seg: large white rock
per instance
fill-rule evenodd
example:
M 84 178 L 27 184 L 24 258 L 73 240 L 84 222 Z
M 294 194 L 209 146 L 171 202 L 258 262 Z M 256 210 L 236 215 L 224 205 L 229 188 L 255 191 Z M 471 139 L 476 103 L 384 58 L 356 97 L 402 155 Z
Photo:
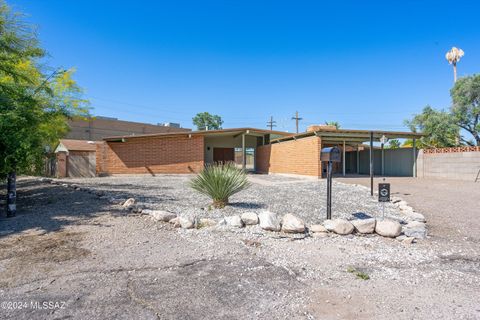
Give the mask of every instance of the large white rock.
M 194 223 L 191 219 L 184 217 L 179 217 L 178 222 L 182 228 L 186 229 L 190 229 L 194 227 Z
M 376 223 L 376 219 L 372 218 L 367 218 L 369 219 L 360 219 L 352 220 L 351 222 L 358 233 L 366 234 L 373 233 L 375 229 Z
M 315 224 L 310 226 L 309 230 L 314 233 L 327 233 L 328 231 L 323 225 L 319 224 Z
M 262 211 L 258 216 L 260 224 L 260 227 L 265 230 L 272 231 L 280 231 L 281 227 L 281 224 L 277 214 L 269 211 Z
M 288 233 L 303 233 L 305 230 L 305 224 L 303 220 L 291 214 L 285 214 L 282 220 L 282 231 Z
M 242 220 L 245 225 L 254 225 L 258 224 L 258 216 L 256 213 L 252 212 L 246 212 L 242 214 L 241 217 Z
M 353 224 L 348 221 L 344 219 L 336 219 L 332 220 L 325 220 L 324 223 L 324 227 L 328 230 L 336 233 L 341 235 L 345 235 L 349 234 L 353 232 L 354 228 Z
M 199 228 L 200 227 L 209 227 L 217 225 L 217 221 L 213 220 L 215 219 L 205 218 L 200 218 L 198 221 Z
M 416 221 L 412 221 L 405 225 L 402 229 L 404 234 L 408 237 L 412 237 L 420 239 L 424 239 L 427 235 L 427 231 L 426 224 L 421 222 Z
M 236 228 L 240 228 L 243 227 L 243 222 L 239 215 L 235 215 L 233 216 L 229 216 L 224 218 L 225 221 L 227 226 Z
M 161 210 L 149 210 L 147 209 L 142 211 L 142 213 L 150 215 L 153 219 L 159 221 L 168 222 L 176 217 L 176 214 L 174 213 L 169 212 Z
M 381 235 L 381 236 L 394 238 L 400 235 L 402 231 L 402 227 L 399 222 L 391 220 L 380 220 L 376 222 L 375 230 L 377 234 Z

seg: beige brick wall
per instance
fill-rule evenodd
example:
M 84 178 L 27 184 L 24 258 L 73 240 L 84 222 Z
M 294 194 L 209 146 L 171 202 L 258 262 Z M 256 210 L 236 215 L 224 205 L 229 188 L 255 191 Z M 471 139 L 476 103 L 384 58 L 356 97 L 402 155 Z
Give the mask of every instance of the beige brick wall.
M 170 137 L 149 137 L 127 138 L 125 142 L 106 142 L 103 150 L 102 147 L 97 148 L 97 172 L 109 174 L 135 174 L 178 173 L 185 173 L 198 172 L 202 170 L 204 165 L 204 140 L 203 136 L 174 136 Z
M 261 146 L 257 148 L 257 152 L 256 167 L 258 172 L 267 173 L 274 173 L 295 174 L 321 177 L 321 164 L 320 160 L 321 140 L 319 137 L 311 137 L 277 143 L 271 145 Z

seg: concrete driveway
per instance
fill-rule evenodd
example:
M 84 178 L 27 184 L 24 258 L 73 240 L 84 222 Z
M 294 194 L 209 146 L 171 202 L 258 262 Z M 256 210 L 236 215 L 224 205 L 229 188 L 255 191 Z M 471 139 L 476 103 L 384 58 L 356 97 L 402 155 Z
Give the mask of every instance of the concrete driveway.
M 430 235 L 440 240 L 450 241 L 465 240 L 477 245 L 480 241 L 480 182 L 474 183 L 475 182 L 447 180 L 404 177 L 387 177 L 384 182 L 391 183 L 391 193 L 404 199 L 417 211 L 423 213 L 428 220 Z M 354 184 L 359 184 L 370 187 L 370 181 L 369 177 L 340 177 L 335 179 L 340 182 Z M 382 182 L 383 178 L 374 178 L 374 190 L 378 191 L 378 183 Z

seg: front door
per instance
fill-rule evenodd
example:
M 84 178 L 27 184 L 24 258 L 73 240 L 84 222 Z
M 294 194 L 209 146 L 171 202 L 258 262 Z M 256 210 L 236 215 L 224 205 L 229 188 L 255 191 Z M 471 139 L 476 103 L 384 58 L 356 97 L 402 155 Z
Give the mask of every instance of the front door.
M 213 148 L 213 161 L 216 163 L 222 163 L 231 162 L 235 161 L 235 155 L 234 148 Z

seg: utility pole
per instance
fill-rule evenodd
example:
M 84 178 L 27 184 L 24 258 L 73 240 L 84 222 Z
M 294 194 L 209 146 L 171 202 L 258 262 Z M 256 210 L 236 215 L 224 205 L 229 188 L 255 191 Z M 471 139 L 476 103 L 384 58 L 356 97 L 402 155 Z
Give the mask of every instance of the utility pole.
M 271 116 L 270 119 L 271 120 L 267 122 L 267 127 L 270 127 L 270 131 L 272 131 L 274 126 L 275 128 L 276 126 L 276 121 L 273 120 L 273 116 Z
M 301 120 L 304 118 L 299 118 L 298 111 L 296 111 L 295 116 L 296 117 L 292 117 L 292 120 L 296 120 L 296 133 L 299 133 L 299 120 Z

